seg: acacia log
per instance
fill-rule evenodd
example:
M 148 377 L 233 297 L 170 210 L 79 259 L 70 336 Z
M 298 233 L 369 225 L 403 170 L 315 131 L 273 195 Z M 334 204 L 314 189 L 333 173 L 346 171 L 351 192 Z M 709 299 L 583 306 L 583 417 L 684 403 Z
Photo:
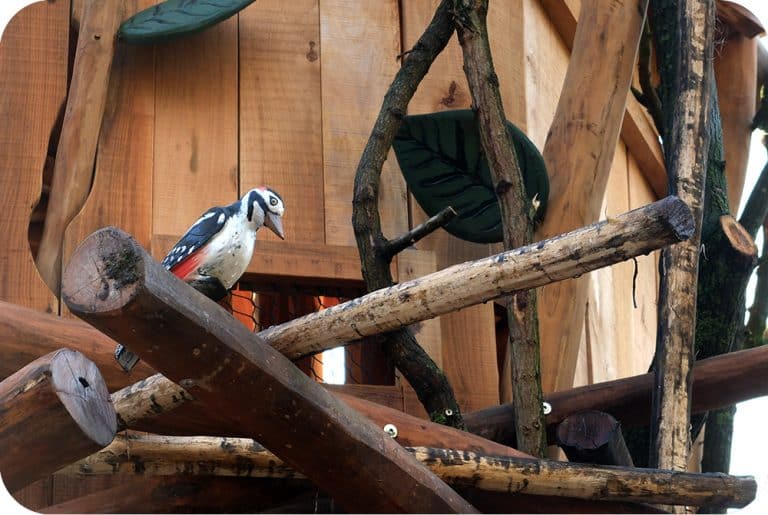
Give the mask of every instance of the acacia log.
M 50 289 L 58 295 L 60 286 L 62 246 L 65 229 L 84 204 L 90 190 L 99 133 L 105 108 L 110 72 L 113 58 L 117 30 L 123 16 L 123 1 L 105 2 L 86 0 L 84 8 L 73 68 L 68 100 L 56 156 L 54 172 L 44 227 L 36 261 L 39 272 Z
M 691 506 L 710 505 L 733 507 L 744 507 L 755 498 L 757 485 L 753 477 L 739 477 L 722 474 L 700 474 L 675 472 L 666 470 L 592 466 L 557 461 L 487 456 L 445 449 L 423 448 L 411 448 L 414 455 L 447 482 L 455 483 L 470 482 L 476 488 L 497 491 L 560 496 L 597 500 L 615 500 Z
M 653 7 L 653 32 L 656 40 L 662 78 L 660 93 L 666 121 L 662 136 L 665 143 L 667 168 L 670 176 L 670 193 L 678 195 L 692 208 L 696 229 L 693 237 L 683 244 L 663 250 L 661 260 L 662 275 L 658 302 L 659 316 L 654 366 L 655 376 L 651 438 L 650 464 L 663 469 L 685 470 L 688 462 L 691 373 L 697 313 L 697 284 L 707 166 L 709 157 L 709 131 L 712 73 L 711 63 L 715 15 L 714 2 L 702 2 L 698 0 L 684 0 L 677 2 L 654 2 Z M 680 45 L 677 41 L 685 41 L 690 44 Z
M 768 381 L 759 381 L 754 378 L 768 377 L 768 346 L 726 354 L 696 362 L 693 370 L 692 413 L 699 413 L 733 404 L 756 397 L 768 395 Z M 552 412 L 547 416 L 548 432 L 553 435 L 554 427 L 572 414 L 589 409 L 599 410 L 609 413 L 625 426 L 646 425 L 650 419 L 653 373 L 649 373 L 628 378 L 589 385 L 545 395 L 545 399 L 552 407 Z M 493 407 L 467 414 L 466 421 L 469 430 L 486 438 L 508 445 L 514 445 L 514 412 L 510 404 Z
M 9 491 L 14 491 L 52 473 L 63 466 L 88 455 L 110 443 L 116 433 L 116 418 L 106 387 L 95 365 L 80 353 L 67 349 L 61 349 L 35 360 L 0 383 L 0 474 Z
M 729 476 L 724 474 L 676 474 L 668 471 L 610 467 L 601 467 L 542 460 L 485 455 L 440 448 L 414 447 L 407 449 L 447 482 L 461 484 L 469 480 L 475 488 L 494 491 L 579 498 L 583 499 L 646 502 L 687 505 L 714 504 L 724 506 L 742 507 L 751 502 L 757 490 L 754 478 Z M 197 437 L 185 438 L 148 435 L 118 439 L 108 448 L 64 469 L 61 473 L 96 474 L 124 474 L 169 475 L 190 474 L 282 478 L 299 477 L 276 456 L 251 440 L 213 437 Z
M 548 214 L 538 231 L 541 237 L 550 237 L 598 220 L 627 104 L 627 97 L 633 74 L 648 0 L 637 0 L 609 3 L 599 0 L 582 0 L 574 37 L 572 52 L 558 105 L 542 152 L 551 181 Z M 542 288 L 540 295 L 542 378 L 544 391 L 550 392 L 572 387 L 576 366 L 576 359 L 583 329 L 587 298 L 587 278 L 581 278 Z M 595 37 L 599 37 L 601 45 L 594 45 Z
M 105 228 L 89 236 L 74 253 L 64 275 L 62 296 L 72 312 L 119 341 L 169 378 L 179 383 L 213 414 L 220 413 L 236 422 L 241 430 L 276 452 L 284 460 L 330 494 L 349 510 L 474 512 L 470 505 L 409 455 L 383 431 L 335 398 L 213 302 L 170 274 L 128 235 L 113 228 Z
M 632 459 L 623 437 L 620 424 L 609 414 L 594 410 L 588 410 L 569 416 L 558 425 L 556 433 L 558 444 L 571 462 L 590 463 L 602 465 L 616 465 L 626 467 L 633 467 Z
M 690 235 L 693 228 L 687 207 L 676 198 L 669 197 L 652 204 L 562 235 L 489 257 L 452 266 L 424 277 L 372 292 L 360 298 L 261 331 L 259 335 L 269 344 L 292 359 L 329 349 L 369 335 L 381 333 L 469 306 L 504 296 L 514 291 L 533 288 L 568 278 L 575 277 L 601 267 L 607 266 L 685 239 Z

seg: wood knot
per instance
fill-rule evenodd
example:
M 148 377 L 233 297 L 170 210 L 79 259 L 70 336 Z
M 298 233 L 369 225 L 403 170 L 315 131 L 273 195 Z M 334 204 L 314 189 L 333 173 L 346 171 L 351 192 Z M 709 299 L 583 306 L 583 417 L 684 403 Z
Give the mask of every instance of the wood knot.
M 308 44 L 309 44 L 309 50 L 306 55 L 307 60 L 311 62 L 312 62 L 316 61 L 319 57 L 319 56 L 315 49 L 316 45 L 315 41 L 310 40 Z

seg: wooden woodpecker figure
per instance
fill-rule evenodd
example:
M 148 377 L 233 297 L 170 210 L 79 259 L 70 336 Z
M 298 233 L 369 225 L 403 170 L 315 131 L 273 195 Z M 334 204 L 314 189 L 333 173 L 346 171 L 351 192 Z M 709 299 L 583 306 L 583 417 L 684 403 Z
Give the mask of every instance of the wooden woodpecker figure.
M 284 210 L 282 198 L 272 188 L 258 187 L 249 191 L 238 201 L 223 207 L 216 206 L 206 211 L 186 232 L 168 253 L 161 263 L 164 267 L 205 295 L 216 301 L 223 299 L 245 271 L 253 255 L 257 231 L 264 225 L 284 240 L 282 221 Z M 138 358 L 119 344 L 114 355 L 124 369 L 129 370 L 138 362 Z

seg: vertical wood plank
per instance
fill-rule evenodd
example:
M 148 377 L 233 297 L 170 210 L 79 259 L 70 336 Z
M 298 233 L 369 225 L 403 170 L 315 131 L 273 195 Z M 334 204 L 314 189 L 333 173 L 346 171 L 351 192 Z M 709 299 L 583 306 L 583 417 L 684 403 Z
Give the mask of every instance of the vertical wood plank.
M 737 214 L 746 176 L 747 164 L 752 131 L 751 124 L 756 111 L 757 81 L 757 58 L 758 38 L 749 38 L 734 30 L 716 53 L 713 63 L 717 87 L 722 123 L 728 196 L 731 211 Z
M 237 16 L 205 31 L 183 39 L 158 45 L 156 49 L 156 86 L 155 99 L 156 111 L 154 157 L 155 169 L 153 184 L 153 235 L 169 234 L 180 235 L 206 210 L 212 206 L 231 203 L 238 198 L 238 73 Z M 168 249 L 160 249 L 153 246 L 152 252 L 155 257 L 162 257 Z
M 117 226 L 130 233 L 144 246 L 149 246 L 151 241 L 154 122 L 155 108 L 154 83 L 154 47 L 119 45 L 113 61 L 104 117 L 99 137 L 94 179 L 88 199 L 82 209 L 67 228 L 64 239 L 62 265 L 66 266 L 73 251 L 85 237 L 97 229 L 109 225 Z M 126 0 L 125 7 L 127 16 L 152 5 L 152 0 Z
M 631 313 L 630 333 L 626 336 L 622 351 L 619 355 L 619 371 L 622 376 L 626 377 L 648 372 L 654 354 L 657 327 L 659 278 L 658 267 L 660 252 L 656 251 L 648 255 L 637 257 L 638 271 L 635 283 L 635 292 L 638 309 L 632 308 Z M 657 197 L 634 157 L 630 153 L 628 160 L 629 209 L 637 208 L 657 200 Z
M 35 267 L 28 240 L 30 216 L 40 197 L 43 171 L 50 136 L 58 112 L 66 96 L 68 51 L 69 1 L 63 0 L 57 2 L 35 3 L 25 8 L 12 19 L 3 33 L 0 48 L 0 118 L 5 126 L 0 133 L 0 202 L 3 207 L 2 225 L 3 244 L 0 248 L 0 299 L 47 312 L 58 312 L 58 301 L 43 282 Z
M 287 208 L 284 225 L 287 241 L 323 244 L 325 225 L 323 189 L 323 160 L 320 71 L 320 37 L 318 0 L 299 0 L 288 2 L 277 0 L 260 0 L 240 13 L 240 189 L 242 193 L 256 186 L 269 185 L 282 195 Z M 259 238 L 278 239 L 275 235 L 265 230 Z
M 525 54 L 525 87 L 526 97 L 530 99 L 526 104 L 527 135 L 539 149 L 543 148 L 555 112 L 570 58 L 569 51 L 539 0 L 524 0 Z
M 385 0 L 373 2 L 352 2 L 341 0 L 320 0 L 320 6 L 323 130 L 323 156 L 325 208 L 325 240 L 328 245 L 356 246 L 351 224 L 353 185 L 355 170 L 380 108 L 384 95 L 398 68 L 397 56 L 400 52 L 400 28 L 397 0 Z M 382 171 L 379 204 L 383 233 L 388 237 L 397 236 L 408 229 L 407 201 L 404 180 L 396 167 L 394 155 L 391 151 Z
M 619 376 L 618 358 L 626 344 L 626 335 L 630 332 L 631 286 L 633 271 L 633 262 L 629 261 L 594 271 L 589 274 L 589 281 L 587 305 L 587 343 L 589 347 L 591 382 L 599 382 L 615 379 Z M 619 141 L 608 181 L 599 219 L 605 219 L 626 212 L 629 204 L 628 195 L 627 160 L 626 148 L 622 141 Z

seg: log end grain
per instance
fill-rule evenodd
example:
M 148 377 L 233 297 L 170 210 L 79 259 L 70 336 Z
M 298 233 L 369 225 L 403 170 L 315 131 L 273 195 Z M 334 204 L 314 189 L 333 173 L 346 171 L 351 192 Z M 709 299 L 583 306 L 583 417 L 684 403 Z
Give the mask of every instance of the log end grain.
M 86 436 L 99 445 L 104 446 L 108 445 L 113 439 L 117 429 L 117 423 L 116 414 L 107 388 L 104 380 L 95 364 L 77 351 L 63 349 L 57 351 L 51 362 L 51 380 L 57 395 L 71 416 Z
M 141 251 L 137 242 L 126 233 L 114 227 L 106 227 L 95 232 L 85 239 L 72 255 L 62 282 L 62 297 L 66 304 L 75 312 L 103 313 L 117 310 L 127 304 L 126 300 L 135 294 L 139 278 L 143 276 L 144 268 Z

